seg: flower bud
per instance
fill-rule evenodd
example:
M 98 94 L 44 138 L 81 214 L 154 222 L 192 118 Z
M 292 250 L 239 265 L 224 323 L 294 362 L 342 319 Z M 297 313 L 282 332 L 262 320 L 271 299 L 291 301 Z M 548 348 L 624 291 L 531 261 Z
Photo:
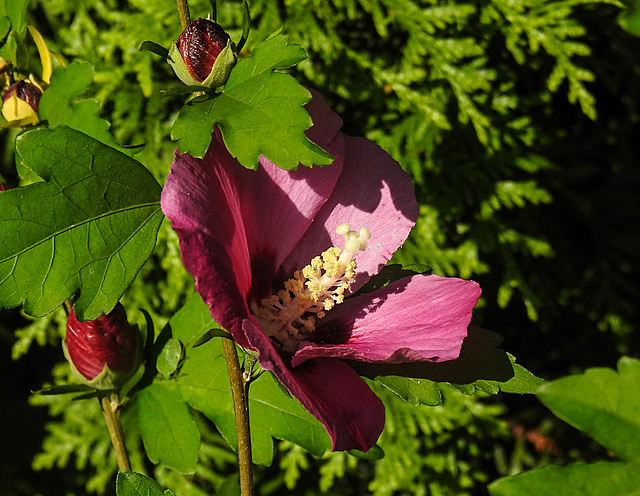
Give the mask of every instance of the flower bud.
M 94 320 L 85 322 L 77 321 L 73 307 L 68 317 L 67 323 L 66 338 L 63 343 L 63 348 L 67 359 L 70 363 L 73 372 L 80 381 L 96 389 L 104 390 L 117 388 L 123 385 L 135 372 L 141 361 L 142 342 L 137 326 L 133 326 L 128 323 L 124 307 L 119 303 L 113 311 Z
M 22 120 L 21 125 L 29 125 L 38 123 L 38 105 L 42 92 L 37 86 L 24 80 L 21 80 L 11 85 L 2 96 L 2 114 L 8 122 Z
M 214 22 L 206 19 L 198 19 L 186 28 L 169 50 L 169 62 L 177 76 L 188 86 L 194 85 L 213 88 L 223 85 L 227 81 L 230 72 L 236 61 L 235 45 L 221 26 Z

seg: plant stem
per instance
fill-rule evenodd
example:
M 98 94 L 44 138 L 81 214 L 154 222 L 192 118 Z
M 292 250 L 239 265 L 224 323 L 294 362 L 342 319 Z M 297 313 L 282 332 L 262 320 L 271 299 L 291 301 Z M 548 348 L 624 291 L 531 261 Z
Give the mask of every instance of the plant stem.
M 253 480 L 251 446 L 248 401 L 248 390 L 249 382 L 245 380 L 241 371 L 235 344 L 232 340 L 223 338 L 222 341 L 231 385 L 238 444 L 238 457 L 240 478 L 241 496 L 253 496 Z
M 119 410 L 120 404 L 118 394 L 115 393 L 110 396 L 106 396 L 102 397 L 101 402 L 102 409 L 115 453 L 119 469 L 126 470 L 131 470 L 131 467 L 125 443 L 124 436 L 120 419 L 120 414 Z
M 187 0 L 177 0 L 177 5 L 179 13 L 180 21 L 182 29 L 183 30 L 185 29 L 191 24 L 189 11 L 188 4 Z

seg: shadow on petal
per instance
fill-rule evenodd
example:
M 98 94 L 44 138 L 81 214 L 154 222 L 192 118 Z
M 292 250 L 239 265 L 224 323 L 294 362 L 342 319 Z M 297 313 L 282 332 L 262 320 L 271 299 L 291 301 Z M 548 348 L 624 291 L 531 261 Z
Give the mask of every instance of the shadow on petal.
M 422 378 L 437 382 L 447 382 L 460 385 L 469 384 L 479 380 L 487 380 L 505 382 L 514 377 L 515 371 L 506 351 L 496 348 L 504 340 L 499 334 L 471 324 L 468 328 L 468 336 L 463 342 L 460 355 L 457 359 L 439 363 L 425 362 L 411 362 L 394 364 L 378 363 L 368 363 L 349 361 L 353 369 L 362 376 L 373 379 L 380 376 L 395 376 L 415 378 Z

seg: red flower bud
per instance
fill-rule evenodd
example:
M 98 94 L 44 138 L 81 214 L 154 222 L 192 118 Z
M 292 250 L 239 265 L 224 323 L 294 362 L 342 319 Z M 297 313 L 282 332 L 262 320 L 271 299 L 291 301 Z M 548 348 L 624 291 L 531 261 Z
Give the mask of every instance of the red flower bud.
M 192 75 L 201 82 L 205 80 L 209 75 L 218 56 L 227 45 L 229 41 L 229 36 L 219 24 L 205 19 L 199 19 L 188 26 L 179 37 L 176 43 L 178 49 L 187 67 Z
M 4 93 L 2 99 L 2 114 L 8 122 L 24 119 L 23 125 L 38 123 L 38 106 L 42 91 L 35 85 L 24 80 L 20 80 L 9 87 Z
M 83 382 L 97 389 L 111 389 L 123 385 L 134 373 L 141 360 L 141 340 L 138 329 L 128 323 L 124 307 L 119 303 L 113 311 L 92 321 L 81 322 L 77 320 L 73 308 L 68 316 L 66 336 L 64 344 L 65 355 L 69 361 L 76 376 Z
M 204 86 L 210 88 L 216 87 L 225 83 L 236 60 L 235 47 L 229 36 L 219 24 L 206 19 L 198 19 L 187 27 L 171 47 L 169 54 L 169 61 L 177 75 L 185 84 Z

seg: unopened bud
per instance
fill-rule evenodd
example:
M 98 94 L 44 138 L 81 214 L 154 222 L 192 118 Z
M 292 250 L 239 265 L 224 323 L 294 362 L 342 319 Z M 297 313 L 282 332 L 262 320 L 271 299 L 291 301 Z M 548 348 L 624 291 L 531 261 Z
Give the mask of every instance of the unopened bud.
M 124 307 L 119 303 L 113 311 L 92 321 L 81 322 L 76 319 L 74 308 L 70 312 L 67 322 L 66 338 L 63 344 L 65 355 L 71 366 L 72 370 L 80 381 L 96 389 L 104 390 L 117 388 L 123 385 L 136 371 L 141 361 L 141 354 L 142 342 L 137 326 L 133 326 L 128 323 Z
M 42 91 L 35 85 L 24 80 L 21 80 L 11 85 L 4 93 L 2 99 L 2 114 L 8 122 L 21 120 L 21 125 L 32 125 L 38 123 L 38 106 Z
M 225 84 L 236 61 L 235 45 L 221 26 L 214 22 L 206 19 L 198 19 L 186 28 L 169 50 L 169 62 L 177 76 L 187 85 L 214 88 Z

